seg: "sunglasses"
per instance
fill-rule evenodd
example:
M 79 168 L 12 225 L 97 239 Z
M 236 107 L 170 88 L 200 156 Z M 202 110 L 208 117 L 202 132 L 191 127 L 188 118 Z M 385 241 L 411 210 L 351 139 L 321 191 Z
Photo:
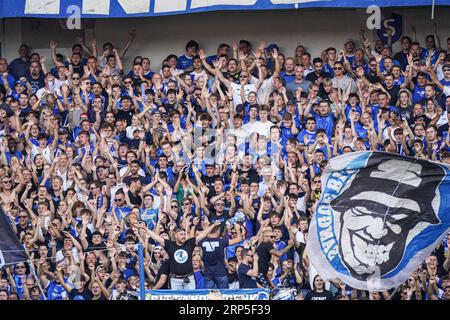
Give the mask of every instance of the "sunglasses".
M 19 218 L 28 218 L 28 216 L 19 216 Z
M 24 266 L 16 266 L 17 269 L 23 269 L 26 267 Z
M 72 80 L 80 80 L 80 78 L 72 78 Z
M 124 199 L 114 199 L 115 202 L 122 201 Z
M 219 203 L 215 204 L 215 206 L 224 206 L 224 204 L 222 203 Z
M 176 205 L 172 205 L 171 208 L 178 208 L 178 206 Z
M 1 181 L 4 183 L 11 183 L 11 180 L 7 180 L 9 181 Z
M 124 84 L 132 84 L 132 82 L 131 81 L 128 81 L 124 82 Z
M 332 68 L 335 70 L 342 70 L 342 67 L 334 67 L 336 68 Z

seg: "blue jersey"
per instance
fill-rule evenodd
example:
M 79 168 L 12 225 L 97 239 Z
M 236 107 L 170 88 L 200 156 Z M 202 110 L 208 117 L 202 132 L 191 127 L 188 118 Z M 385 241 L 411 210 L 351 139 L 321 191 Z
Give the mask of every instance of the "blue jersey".
M 130 208 L 126 206 L 125 207 L 119 208 L 116 207 L 115 210 L 114 215 L 115 213 L 119 221 L 121 221 L 125 219 L 127 215 L 131 212 L 131 208 Z
M 354 64 L 355 56 L 354 54 L 348 55 L 347 54 L 345 55 L 350 65 L 353 65 Z
M 177 69 L 180 69 L 185 70 L 191 67 L 193 63 L 193 58 L 188 57 L 185 55 L 183 55 L 179 57 L 177 63 Z
M 15 79 L 11 74 L 8 74 L 7 81 L 9 85 L 10 88 L 13 89 L 15 85 L 16 80 Z M 4 86 L 4 81 L 3 77 L 0 77 L 0 84 Z
M 426 60 L 430 55 L 430 50 L 428 49 L 423 49 L 420 55 L 420 58 Z M 439 57 L 439 53 L 438 50 L 434 49 L 434 53 L 431 59 L 431 64 L 434 65 L 437 61 Z
M 275 249 L 279 251 L 283 250 L 287 245 L 284 241 L 280 240 L 278 242 L 277 240 L 274 244 Z M 282 262 L 288 259 L 288 255 L 286 252 L 284 255 L 280 257 L 280 261 Z
M 200 242 L 199 244 L 203 251 L 203 261 L 205 268 L 205 275 L 209 277 L 222 277 L 227 275 L 227 270 L 224 261 L 225 261 L 224 256 L 225 249 L 229 244 L 228 239 L 211 238 L 207 238 Z
M 312 110 L 311 109 L 311 114 L 312 114 L 316 121 L 316 128 L 325 130 L 326 133 L 328 137 L 329 140 L 333 134 L 335 118 L 333 114 L 331 112 L 328 114 L 324 116 L 317 113 Z
M 414 87 L 412 101 L 413 99 L 413 104 L 420 103 L 425 97 L 425 89 L 424 87 L 420 87 L 417 85 Z
M 196 285 L 196 289 L 204 289 L 205 287 L 205 279 L 203 274 L 201 270 L 199 271 L 194 272 L 194 274 Z
M 328 63 L 323 66 L 323 72 L 329 73 L 332 79 L 334 76 L 334 71 L 333 67 L 329 64 Z
M 280 77 L 284 79 L 286 83 L 286 85 L 289 83 L 294 81 L 295 79 L 295 74 L 289 75 L 285 73 L 287 72 L 281 72 L 280 75 Z
M 309 132 L 308 130 L 304 129 L 298 134 L 297 139 L 300 144 L 300 145 L 304 145 L 304 137 L 307 136 L 308 138 L 308 145 L 314 144 L 316 139 L 316 132 Z
M 147 209 L 141 208 L 140 211 L 140 219 L 144 221 L 149 229 L 152 230 L 153 230 L 157 223 L 158 219 L 158 209 Z
M 288 139 L 293 137 L 294 136 L 292 132 L 291 128 L 287 128 L 282 125 L 280 128 L 281 130 L 281 143 L 282 145 L 286 145 Z
M 47 293 L 47 296 L 48 300 L 63 300 L 66 296 L 67 298 L 67 293 L 62 285 L 52 281 L 50 281 L 46 289 Z
M 350 112 L 352 111 L 353 107 L 349 105 L 346 105 L 345 110 L 345 114 L 347 119 L 347 123 L 350 123 Z M 356 105 L 354 108 L 356 112 L 360 113 L 360 115 L 362 114 L 362 110 L 360 106 L 361 105 Z

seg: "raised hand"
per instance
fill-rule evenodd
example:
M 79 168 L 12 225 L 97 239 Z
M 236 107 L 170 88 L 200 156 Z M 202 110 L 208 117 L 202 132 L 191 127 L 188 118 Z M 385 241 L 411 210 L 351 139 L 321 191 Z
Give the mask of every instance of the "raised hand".
M 207 59 L 206 58 L 206 56 L 204 51 L 202 50 L 204 49 L 199 49 L 198 52 L 198 54 L 201 60 Z
M 273 59 L 278 59 L 278 51 L 275 47 L 272 51 L 272 55 Z
M 56 49 L 58 44 L 53 40 L 51 40 L 50 43 L 50 47 L 53 51 L 54 50 Z

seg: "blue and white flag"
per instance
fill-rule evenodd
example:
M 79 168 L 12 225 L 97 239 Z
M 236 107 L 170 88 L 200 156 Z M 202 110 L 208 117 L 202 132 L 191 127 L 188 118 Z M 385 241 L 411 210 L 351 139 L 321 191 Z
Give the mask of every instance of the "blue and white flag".
M 67 18 L 76 15 L 82 18 L 112 18 L 154 16 L 195 13 L 200 12 L 223 10 L 260 10 L 316 8 L 366 8 L 373 5 L 384 7 L 398 7 L 431 6 L 431 0 L 0 0 L 0 18 L 15 17 Z M 448 0 L 435 0 L 435 5 L 449 5 Z
M 386 44 L 388 40 L 389 35 L 387 31 L 388 29 L 391 30 L 392 34 L 392 44 L 396 42 L 401 38 L 403 31 L 403 20 L 402 16 L 398 14 L 392 13 L 391 17 L 383 20 L 381 28 L 377 32 L 378 37 Z
M 26 262 L 28 258 L 23 247 L 20 242 L 12 228 L 9 219 L 6 215 L 0 206 L 0 269 L 5 266 L 9 266 L 21 262 Z
M 267 289 L 236 289 L 238 290 L 230 289 L 199 289 L 195 290 L 147 290 L 145 296 L 145 300 L 269 300 L 270 291 Z
M 313 265 L 325 280 L 339 278 L 351 287 L 363 290 L 384 290 L 396 287 L 404 282 L 420 265 L 450 228 L 450 167 L 444 164 L 381 152 L 356 152 L 343 155 L 330 160 L 322 177 L 323 191 L 311 223 L 307 247 L 308 254 Z

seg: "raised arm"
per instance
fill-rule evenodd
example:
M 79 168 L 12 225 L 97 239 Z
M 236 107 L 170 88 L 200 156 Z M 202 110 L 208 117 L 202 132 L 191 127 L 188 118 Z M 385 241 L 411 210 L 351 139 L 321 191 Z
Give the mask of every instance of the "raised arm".
M 207 237 L 210 232 L 216 227 L 220 226 L 221 222 L 218 220 L 217 220 L 212 224 L 208 227 L 208 228 L 204 230 L 195 238 L 196 242 L 197 243 L 198 243 L 202 240 Z
M 233 86 L 232 85 L 230 81 L 223 76 L 223 74 L 220 69 L 220 65 L 219 62 L 215 61 L 214 64 L 216 75 L 221 82 L 226 86 L 229 88 Z

